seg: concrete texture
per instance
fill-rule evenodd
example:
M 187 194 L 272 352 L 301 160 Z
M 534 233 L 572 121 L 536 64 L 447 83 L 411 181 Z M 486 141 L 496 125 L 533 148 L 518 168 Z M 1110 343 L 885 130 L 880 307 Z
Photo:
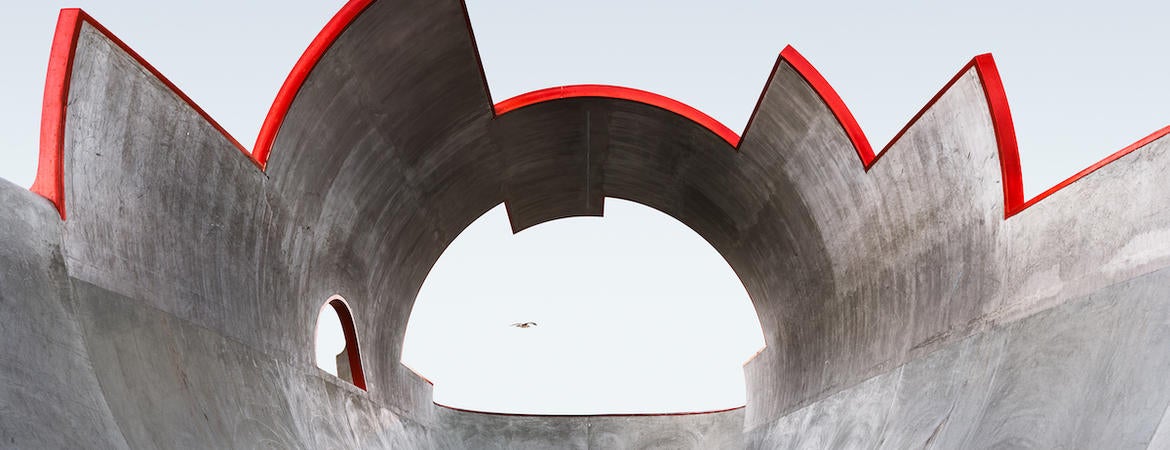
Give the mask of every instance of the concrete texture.
M 664 450 L 699 449 L 724 449 L 743 448 L 743 409 L 690 415 L 598 416 L 531 416 L 488 414 L 441 408 L 439 413 L 445 439 L 451 439 L 451 448 L 496 449 L 540 449 L 557 448 L 580 449 L 660 449 Z
M 50 203 L 10 184 L 0 182 L 0 324 L 0 400 L 0 447 L 31 448 L 743 448 L 1164 448 L 1170 444 L 1170 390 L 1162 377 L 1170 367 L 1170 188 L 1159 181 L 1170 165 L 1165 138 L 1117 161 L 1006 221 L 994 128 L 976 71 L 964 74 L 867 173 L 833 113 L 793 68 L 781 62 L 738 149 L 688 119 L 657 107 L 611 98 L 561 99 L 494 116 L 461 4 L 456 1 L 378 0 L 358 16 L 325 54 L 292 103 L 263 172 L 185 102 L 93 27 L 81 29 L 68 101 L 64 163 L 67 221 L 61 221 Z M 743 281 L 760 317 L 768 348 L 745 367 L 749 400 L 746 409 L 716 414 L 636 417 L 521 417 L 459 412 L 432 405 L 429 385 L 399 364 L 404 329 L 416 294 L 437 257 L 467 224 L 503 201 L 516 231 L 559 217 L 603 214 L 606 196 L 653 206 L 692 227 L 723 255 Z M 362 391 L 313 367 L 312 333 L 320 306 L 334 294 L 348 299 L 362 346 L 368 391 Z

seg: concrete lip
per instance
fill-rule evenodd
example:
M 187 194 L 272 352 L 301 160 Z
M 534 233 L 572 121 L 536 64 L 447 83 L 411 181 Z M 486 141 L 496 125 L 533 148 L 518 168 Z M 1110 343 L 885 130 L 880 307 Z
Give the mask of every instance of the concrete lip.
M 748 127 L 738 139 L 686 108 L 640 93 L 557 95 L 510 108 L 492 104 L 463 5 L 459 1 L 357 0 L 348 3 L 311 46 L 282 90 L 257 147 L 249 154 L 182 93 L 109 32 L 78 10 L 65 10 L 53 49 L 42 130 L 42 158 L 33 192 L 0 182 L 0 324 L 0 375 L 0 444 L 15 447 L 232 448 L 261 446 L 331 448 L 715 448 L 992 447 L 1150 448 L 1166 443 L 1169 363 L 1170 188 L 1159 180 L 1170 167 L 1164 128 L 1032 200 L 1023 199 L 1009 111 L 990 57 L 976 56 L 879 154 L 866 153 L 860 128 L 824 81 L 793 51 L 781 55 Z M 516 232 L 554 218 L 603 214 L 605 196 L 626 199 L 661 210 L 694 229 L 724 256 L 745 284 L 763 325 L 768 348 L 745 367 L 749 403 L 741 410 L 681 416 L 547 418 L 473 414 L 434 406 L 428 384 L 399 364 L 403 331 L 418 288 L 444 248 L 477 216 L 503 202 Z M 322 298 L 345 297 L 362 346 L 366 391 L 321 376 L 312 363 L 312 328 Z

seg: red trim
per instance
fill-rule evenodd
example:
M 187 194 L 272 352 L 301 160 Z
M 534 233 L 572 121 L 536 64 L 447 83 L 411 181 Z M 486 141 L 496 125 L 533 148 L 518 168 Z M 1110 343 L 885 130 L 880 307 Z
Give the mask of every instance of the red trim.
M 997 68 L 991 55 L 985 54 L 976 56 L 939 90 L 875 156 L 869 142 L 852 114 L 839 96 L 813 66 L 790 45 L 781 53 L 781 58 L 787 60 L 798 73 L 802 75 L 822 98 L 846 131 L 858 152 L 865 171 L 869 170 L 942 96 L 972 68 L 976 70 L 985 94 L 996 137 L 1003 181 L 1005 213 L 1005 219 L 1022 210 L 1023 200 L 1022 180 L 1014 126 L 1006 96 Z
M 1170 133 L 1170 126 L 1166 126 L 1122 149 L 1110 155 L 1052 187 L 1023 204 L 1019 210 L 1023 210 L 1044 199 L 1074 182 L 1114 161 L 1163 137 Z
M 326 52 L 351 23 L 376 0 L 351 0 L 342 7 L 316 36 L 294 66 L 281 87 L 261 127 L 251 156 L 253 160 L 261 169 L 265 168 L 272 146 L 291 105 L 309 75 Z
M 963 75 L 972 68 L 976 70 L 985 93 L 997 141 L 1003 179 L 1005 219 L 1016 214 L 1094 171 L 1170 133 L 1170 125 L 1105 158 L 1028 201 L 1024 201 L 1021 173 L 1016 137 L 1008 103 L 998 71 L 990 54 L 978 55 L 941 89 L 876 156 L 863 131 L 843 100 L 816 69 L 790 45 L 781 53 L 773 70 L 773 78 L 781 61 L 788 62 L 822 98 L 848 136 L 866 171 Z M 156 69 L 100 24 L 79 9 L 64 9 L 60 14 L 51 52 L 42 111 L 40 154 L 37 174 L 31 190 L 51 201 L 64 220 L 66 216 L 64 185 L 63 152 L 66 114 L 73 59 L 82 23 L 88 23 L 128 54 L 190 106 L 243 153 L 248 151 L 201 108 Z M 309 75 L 325 53 L 354 20 L 376 0 L 350 0 L 316 36 L 287 77 L 262 124 L 254 150 L 249 157 L 261 170 L 265 168 L 271 147 L 292 103 Z M 741 137 L 716 120 L 692 107 L 661 95 L 624 87 L 599 85 L 577 85 L 544 89 L 517 96 L 494 105 L 493 110 L 497 116 L 534 104 L 558 99 L 588 97 L 613 98 L 638 102 L 661 108 L 687 118 L 708 129 L 737 149 L 741 142 Z M 750 127 L 763 100 L 762 94 L 744 132 Z
M 37 172 L 31 191 L 44 197 L 54 204 L 62 220 L 65 220 L 63 158 L 66 110 L 68 93 L 71 79 L 73 59 L 84 13 L 77 9 L 63 9 L 60 13 L 52 44 L 43 99 L 39 156 Z
M 871 144 L 851 112 L 840 97 L 818 70 L 791 46 L 786 46 L 780 54 L 779 61 L 786 61 L 805 79 L 831 110 L 853 144 L 858 155 L 867 170 L 875 159 Z
M 1004 193 L 1005 219 L 1011 217 L 1077 180 L 1117 159 L 1170 133 L 1170 125 L 1107 157 L 1025 203 L 1017 139 L 1009 105 L 998 70 L 990 53 L 976 56 L 937 92 L 878 153 L 874 154 L 871 144 L 845 102 L 813 65 L 792 47 L 788 46 L 781 53 L 769 79 L 773 78 L 781 62 L 786 62 L 803 77 L 826 104 L 846 133 L 857 153 L 863 167 L 867 171 L 960 79 L 971 69 L 975 69 L 986 97 L 997 143 Z M 624 87 L 600 85 L 577 85 L 542 89 L 517 96 L 494 105 L 497 116 L 534 104 L 566 98 L 590 97 L 611 98 L 635 101 L 662 108 L 685 117 L 710 130 L 738 149 L 742 139 L 728 128 L 709 116 L 681 102 L 653 93 Z M 750 128 L 763 101 L 763 92 L 745 128 L 745 135 Z
M 1166 127 L 1106 158 L 1053 187 L 1025 203 L 1017 140 L 1009 105 L 1003 84 L 993 58 L 990 54 L 978 55 L 968 63 L 903 127 L 877 155 L 873 155 L 869 143 L 852 114 L 836 92 L 806 59 L 789 46 L 781 54 L 780 60 L 787 60 L 822 98 L 845 130 L 856 148 L 864 168 L 868 171 L 907 131 L 929 109 L 964 75 L 971 69 L 976 70 L 986 98 L 997 143 L 1004 194 L 1004 211 L 1005 219 L 1009 218 L 1095 170 L 1169 133 L 1170 127 Z
M 991 54 L 983 54 L 975 57 L 967 67 L 974 67 L 983 87 L 997 142 L 1004 195 L 1004 212 L 1006 220 L 1024 209 L 1024 198 L 1022 174 L 1014 125 L 1005 91 L 996 65 Z M 967 72 L 966 68 L 959 73 Z
M 548 88 L 530 92 L 505 100 L 494 105 L 494 111 L 497 116 L 535 104 L 561 99 L 590 97 L 619 99 L 637 102 L 661 108 L 689 119 L 710 130 L 733 147 L 738 147 L 740 140 L 739 135 L 708 115 L 679 101 L 657 94 L 641 90 L 617 86 L 588 84 L 590 85 L 574 85 Z
M 66 216 L 64 186 L 64 146 L 66 114 L 74 58 L 82 24 L 87 23 L 113 43 L 161 82 L 202 117 L 247 157 L 248 151 L 205 111 L 160 72 L 126 44 L 94 19 L 80 9 L 63 9 L 60 13 L 51 51 L 42 111 L 40 150 L 37 176 L 30 190 L 48 199 L 55 205 L 63 220 Z
M 336 297 L 327 302 L 337 314 L 341 324 L 346 344 L 345 351 L 346 349 L 353 384 L 357 387 L 363 390 L 367 390 L 361 358 L 358 340 L 353 318 L 347 304 L 340 298 Z

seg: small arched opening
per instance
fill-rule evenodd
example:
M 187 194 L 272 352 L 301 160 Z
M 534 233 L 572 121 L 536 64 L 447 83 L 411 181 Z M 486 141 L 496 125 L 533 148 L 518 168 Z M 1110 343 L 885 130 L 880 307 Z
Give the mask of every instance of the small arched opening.
M 333 296 L 320 309 L 317 320 L 315 339 L 316 364 L 320 368 L 364 390 L 366 386 L 357 336 L 351 311 L 346 301 L 341 296 Z

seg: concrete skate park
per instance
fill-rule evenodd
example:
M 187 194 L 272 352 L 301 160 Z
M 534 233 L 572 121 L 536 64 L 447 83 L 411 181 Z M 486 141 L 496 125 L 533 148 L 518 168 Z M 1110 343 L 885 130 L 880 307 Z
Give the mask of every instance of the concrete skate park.
M 887 146 L 872 145 L 839 96 L 811 64 L 791 47 L 780 54 L 747 127 L 739 134 L 692 107 L 653 93 L 598 84 L 552 88 L 501 101 L 489 93 L 465 8 L 458 0 L 351 0 L 322 30 L 282 86 L 254 147 L 247 149 L 111 32 L 80 10 L 63 10 L 54 40 L 42 118 L 40 163 L 32 190 L 0 180 L 0 358 L 0 448 L 1170 448 L 1170 205 L 1168 128 L 1148 136 L 1034 198 L 1025 200 L 1010 109 L 992 56 L 982 54 L 963 67 Z M 748 396 L 745 408 L 697 414 L 556 416 L 486 414 L 441 407 L 431 402 L 431 385 L 400 363 L 403 335 L 417 292 L 441 253 L 471 222 L 503 202 L 515 232 L 562 217 L 603 215 L 606 197 L 624 199 L 657 209 L 692 228 L 725 258 L 745 286 L 760 320 L 767 347 L 744 366 Z M 317 313 L 329 303 L 348 318 L 345 376 L 326 375 L 312 361 Z

